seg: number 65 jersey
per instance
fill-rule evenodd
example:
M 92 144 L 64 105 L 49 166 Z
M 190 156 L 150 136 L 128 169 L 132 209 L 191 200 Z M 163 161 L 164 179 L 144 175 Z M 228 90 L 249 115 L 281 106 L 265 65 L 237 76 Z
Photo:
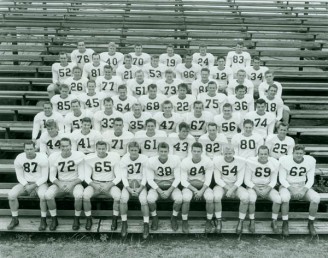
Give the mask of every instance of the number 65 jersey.
M 50 155 L 49 158 L 50 174 L 49 178 L 51 182 L 55 181 L 57 179 L 61 181 L 73 181 L 77 179 L 84 180 L 84 159 L 85 155 L 82 152 L 78 151 L 72 151 L 70 156 L 66 158 L 62 158 L 61 152 L 56 152 Z
M 245 174 L 245 179 L 244 181 L 247 187 L 253 188 L 256 185 L 267 185 L 271 187 L 272 188 L 276 186 L 277 180 L 278 175 L 279 163 L 275 158 L 269 157 L 267 163 L 263 164 L 258 161 L 258 157 L 252 157 L 247 159 L 247 164 Z
M 291 185 L 296 184 L 304 185 L 306 188 L 310 189 L 314 182 L 315 170 L 316 164 L 316 160 L 312 156 L 306 155 L 303 156 L 304 160 L 300 163 L 295 162 L 292 155 L 287 155 L 289 156 L 284 156 L 279 159 L 280 166 L 279 171 L 279 180 L 282 186 L 287 188 Z

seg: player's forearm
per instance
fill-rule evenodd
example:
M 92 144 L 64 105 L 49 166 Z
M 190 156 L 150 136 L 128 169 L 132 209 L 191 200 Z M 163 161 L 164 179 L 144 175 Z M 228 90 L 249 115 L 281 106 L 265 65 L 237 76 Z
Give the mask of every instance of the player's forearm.
M 41 127 L 39 122 L 35 121 L 34 121 L 33 125 L 32 134 L 32 138 L 34 141 L 37 137 L 40 130 L 40 126 Z
M 277 173 L 273 173 L 271 176 L 271 180 L 269 184 L 270 187 L 273 188 L 276 186 L 277 182 L 277 175 L 278 177 Z
M 208 186 L 209 187 L 211 183 L 213 175 L 213 170 L 209 170 L 211 171 L 206 171 L 204 185 Z
M 244 181 L 245 185 L 249 187 L 250 188 L 252 188 L 256 185 L 251 181 L 251 176 L 246 174 L 245 177 Z
M 45 167 L 44 169 L 43 167 L 41 172 L 42 174 L 41 178 L 36 181 L 36 185 L 39 186 L 47 182 L 48 178 L 48 167 Z
M 287 180 L 287 178 L 286 180 L 287 175 L 286 171 L 281 169 L 279 172 L 279 181 L 282 186 L 286 188 L 289 188 L 290 186 L 290 185 Z
M 307 181 L 305 185 L 306 188 L 310 189 L 312 187 L 314 183 L 315 170 L 314 168 L 310 170 L 307 175 Z

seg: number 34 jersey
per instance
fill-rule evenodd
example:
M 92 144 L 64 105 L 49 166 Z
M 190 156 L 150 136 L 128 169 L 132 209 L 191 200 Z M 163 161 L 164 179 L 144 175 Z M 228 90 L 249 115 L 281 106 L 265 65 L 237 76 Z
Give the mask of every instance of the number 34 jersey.
M 73 181 L 79 178 L 82 182 L 84 179 L 84 159 L 85 155 L 82 152 L 78 151 L 72 151 L 70 156 L 66 158 L 62 158 L 61 152 L 56 152 L 52 154 L 49 156 L 50 176 L 50 181 L 52 182 L 56 179 L 58 178 L 58 180 L 63 181 Z
M 247 164 L 245 174 L 245 183 L 248 187 L 252 188 L 256 185 L 268 185 L 273 188 L 276 185 L 277 181 L 278 172 L 279 166 L 279 162 L 275 159 L 271 157 L 268 157 L 268 161 L 264 164 L 263 164 L 258 161 L 258 157 L 252 157 L 247 159 Z

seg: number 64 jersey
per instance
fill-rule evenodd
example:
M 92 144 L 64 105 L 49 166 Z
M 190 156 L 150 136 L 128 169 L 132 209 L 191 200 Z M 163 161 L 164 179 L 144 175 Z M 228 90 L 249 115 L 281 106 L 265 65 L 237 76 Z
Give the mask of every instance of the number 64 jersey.
M 282 186 L 286 188 L 294 184 L 299 184 L 309 189 L 311 188 L 314 182 L 315 170 L 316 164 L 316 160 L 312 156 L 306 155 L 303 156 L 304 160 L 300 163 L 295 162 L 292 155 L 287 155 L 289 156 L 284 156 L 279 159 L 280 166 L 279 171 L 279 180 Z

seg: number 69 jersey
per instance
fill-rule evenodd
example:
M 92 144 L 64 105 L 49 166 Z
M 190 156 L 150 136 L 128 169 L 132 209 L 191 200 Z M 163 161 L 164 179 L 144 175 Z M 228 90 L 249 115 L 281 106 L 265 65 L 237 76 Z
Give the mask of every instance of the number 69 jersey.
M 202 157 L 200 162 L 196 163 L 194 163 L 191 156 L 188 157 L 182 160 L 182 162 L 180 166 L 181 172 L 181 183 L 183 187 L 187 187 L 191 184 L 187 181 L 194 180 L 198 180 L 202 182 L 204 182 L 205 185 L 209 186 L 211 182 L 213 174 L 213 170 L 214 166 L 212 161 L 209 157 L 203 156 Z
M 119 169 L 120 155 L 114 152 L 108 152 L 106 157 L 102 158 L 98 157 L 97 153 L 93 153 L 85 157 L 85 182 L 89 184 L 93 181 L 91 180 L 106 182 L 112 181 L 116 186 L 121 180 L 121 178 Z
M 48 178 L 48 159 L 46 154 L 42 153 L 36 153 L 36 155 L 34 159 L 29 159 L 27 158 L 25 153 L 20 153 L 16 158 L 14 162 L 14 165 L 18 182 L 23 185 L 25 185 L 29 182 L 35 182 L 38 186 L 46 182 Z
M 234 184 L 235 186 L 240 187 L 243 183 L 246 165 L 246 160 L 241 157 L 235 156 L 232 162 L 226 162 L 224 158 L 224 156 L 218 156 L 213 159 L 214 167 L 214 177 L 216 184 L 224 188 L 227 184 L 230 185 Z
M 147 181 L 150 186 L 154 189 L 158 188 L 156 181 L 173 181 L 172 186 L 176 188 L 179 185 L 180 181 L 180 159 L 178 156 L 174 155 L 168 155 L 168 160 L 164 163 L 163 163 L 159 160 L 159 156 L 157 156 L 149 158 L 147 166 Z
M 49 178 L 51 182 L 53 182 L 57 179 L 61 181 L 73 181 L 77 179 L 84 180 L 84 159 L 85 155 L 82 152 L 78 151 L 72 151 L 70 156 L 66 158 L 62 158 L 61 152 L 56 152 L 50 155 L 49 158 L 50 174 Z
M 139 180 L 141 181 L 141 185 L 145 186 L 147 181 L 146 176 L 146 168 L 145 168 L 148 161 L 148 157 L 146 155 L 140 154 L 136 160 L 132 160 L 129 153 L 126 153 L 122 158 L 120 162 L 120 171 L 122 180 L 124 187 L 128 187 L 129 185 L 128 179 L 129 180 Z
M 309 189 L 311 188 L 314 182 L 315 170 L 316 164 L 316 160 L 312 156 L 306 155 L 303 156 L 304 160 L 300 163 L 295 162 L 292 155 L 287 155 L 289 156 L 284 156 L 279 159 L 280 166 L 279 171 L 279 180 L 282 186 L 287 188 L 291 185 L 296 184 L 304 185 Z
M 247 164 L 245 174 L 245 179 L 244 181 L 247 187 L 253 188 L 256 185 L 267 185 L 271 187 L 272 188 L 276 185 L 277 181 L 278 172 L 279 166 L 279 162 L 275 159 L 271 157 L 268 157 L 268 159 L 267 163 L 263 164 L 258 161 L 258 157 L 252 157 L 247 159 Z

